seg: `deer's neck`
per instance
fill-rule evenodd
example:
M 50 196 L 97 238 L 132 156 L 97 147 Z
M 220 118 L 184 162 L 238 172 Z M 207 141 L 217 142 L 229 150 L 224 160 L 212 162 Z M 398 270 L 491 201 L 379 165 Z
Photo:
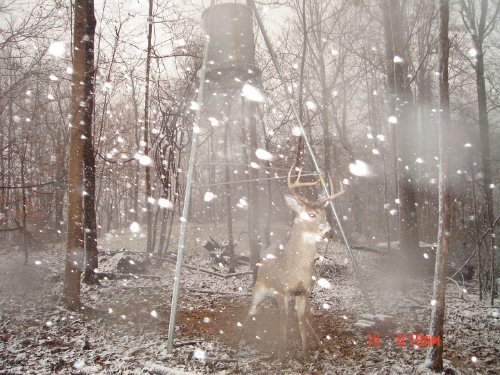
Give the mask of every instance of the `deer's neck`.
M 321 236 L 315 233 L 309 231 L 305 228 L 299 225 L 294 225 L 291 232 L 290 237 L 287 248 L 287 254 L 290 257 L 296 258 L 301 261 L 310 264 L 314 259 L 316 252 L 317 243 L 321 240 Z

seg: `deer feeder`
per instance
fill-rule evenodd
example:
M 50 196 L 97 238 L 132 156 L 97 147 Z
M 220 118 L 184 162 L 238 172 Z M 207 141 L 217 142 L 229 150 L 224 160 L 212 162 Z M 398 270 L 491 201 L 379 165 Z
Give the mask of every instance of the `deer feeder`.
M 251 8 L 244 4 L 234 2 L 230 3 L 220 2 L 206 8 L 202 15 L 203 27 L 208 38 L 206 77 L 210 82 L 217 84 L 222 88 L 229 89 L 241 88 L 244 83 L 248 82 L 256 84 L 261 73 L 255 65 L 255 49 L 253 27 L 253 16 Z

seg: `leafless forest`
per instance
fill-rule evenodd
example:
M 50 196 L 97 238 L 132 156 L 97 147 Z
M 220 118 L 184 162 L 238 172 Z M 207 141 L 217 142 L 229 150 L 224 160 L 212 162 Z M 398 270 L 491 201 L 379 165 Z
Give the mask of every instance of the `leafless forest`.
M 500 4 L 498 0 L 241 0 L 0 0 L 0 374 L 273 374 L 277 373 L 340 374 L 498 374 L 500 345 L 498 295 L 500 280 L 498 241 L 500 214 Z

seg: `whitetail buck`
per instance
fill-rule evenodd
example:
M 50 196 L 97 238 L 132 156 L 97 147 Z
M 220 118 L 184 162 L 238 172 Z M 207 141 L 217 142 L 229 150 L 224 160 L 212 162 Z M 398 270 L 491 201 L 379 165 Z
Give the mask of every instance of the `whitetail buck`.
M 289 299 L 295 296 L 295 305 L 303 349 L 304 359 L 308 360 L 309 352 L 307 330 L 311 333 L 318 344 L 322 346 L 321 340 L 317 336 L 307 318 L 309 294 L 315 283 L 314 272 L 314 264 L 317 242 L 324 239 L 332 239 L 333 231 L 327 221 L 324 209 L 328 202 L 333 200 L 345 192 L 342 188 L 339 192 L 312 203 L 297 192 L 297 188 L 315 185 L 319 182 L 300 182 L 301 168 L 295 181 L 291 182 L 292 167 L 288 174 L 288 186 L 292 196 L 286 194 L 285 199 L 290 209 L 294 212 L 295 216 L 288 243 L 284 246 L 272 246 L 267 249 L 258 271 L 252 294 L 252 300 L 250 309 L 239 335 L 238 344 L 242 337 L 244 328 L 256 313 L 257 307 L 267 296 L 273 296 L 277 299 L 280 317 L 281 344 L 279 350 L 279 355 L 282 359 L 286 356 L 287 342 L 287 331 Z M 330 178 L 330 187 L 332 190 L 332 183 Z

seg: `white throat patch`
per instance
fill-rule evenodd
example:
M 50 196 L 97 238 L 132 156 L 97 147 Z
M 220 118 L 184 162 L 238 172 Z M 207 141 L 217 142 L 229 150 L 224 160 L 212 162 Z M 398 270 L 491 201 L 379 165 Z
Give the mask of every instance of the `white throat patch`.
M 315 233 L 309 232 L 304 232 L 302 235 L 303 241 L 309 244 L 314 244 L 322 239 L 323 238 L 319 235 Z

